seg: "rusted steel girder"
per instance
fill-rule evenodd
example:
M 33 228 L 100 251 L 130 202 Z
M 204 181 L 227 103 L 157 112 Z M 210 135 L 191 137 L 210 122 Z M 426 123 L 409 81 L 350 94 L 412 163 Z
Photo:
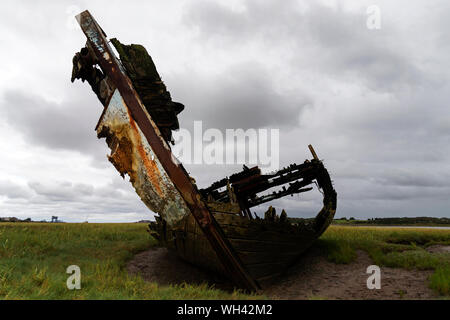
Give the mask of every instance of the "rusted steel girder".
M 130 112 L 132 118 L 139 127 L 168 176 L 180 194 L 201 228 L 224 267 L 228 271 L 230 276 L 239 287 L 253 291 L 259 289 L 259 285 L 250 277 L 236 253 L 226 238 L 212 215 L 202 200 L 199 192 L 182 165 L 174 158 L 170 149 L 157 127 L 148 114 L 133 86 L 131 81 L 125 73 L 110 47 L 103 31 L 89 12 L 85 11 L 76 17 L 82 29 L 88 40 L 89 47 L 93 52 L 103 72 L 114 85 Z

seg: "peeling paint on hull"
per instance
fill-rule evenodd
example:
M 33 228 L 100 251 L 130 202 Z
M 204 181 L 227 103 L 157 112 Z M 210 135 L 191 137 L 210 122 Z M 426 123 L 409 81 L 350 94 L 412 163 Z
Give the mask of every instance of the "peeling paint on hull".
M 139 126 L 130 115 L 130 111 L 123 99 L 119 91 L 116 89 L 103 115 L 97 128 L 97 133 L 99 138 L 106 138 L 106 141 L 111 150 L 111 154 L 107 157 L 123 177 L 127 174 L 136 192 L 149 209 L 156 213 L 160 214 L 169 225 L 174 225 L 185 217 L 191 213 L 185 202 L 165 171 Z

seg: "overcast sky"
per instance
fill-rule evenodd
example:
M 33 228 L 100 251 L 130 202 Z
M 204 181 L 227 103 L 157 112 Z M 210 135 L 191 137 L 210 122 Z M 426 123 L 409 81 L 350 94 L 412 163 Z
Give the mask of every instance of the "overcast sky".
M 194 120 L 203 120 L 203 128 L 272 128 L 280 130 L 280 160 L 281 166 L 311 158 L 306 145 L 312 143 L 332 175 L 338 195 L 337 217 L 354 217 L 425 216 L 450 217 L 450 2 L 445 0 L 331 1 L 251 0 L 233 1 L 12 1 L 2 0 L 0 4 L 0 215 L 49 220 L 53 214 L 65 221 L 134 221 L 151 218 L 153 214 L 142 204 L 127 180 L 123 180 L 106 158 L 108 151 L 104 140 L 97 140 L 94 129 L 103 108 L 85 83 L 70 84 L 72 55 L 84 45 L 85 39 L 73 16 L 88 8 L 110 37 L 116 37 L 124 43 L 141 43 L 148 49 L 174 100 L 182 102 L 186 107 L 180 118 L 181 127 L 192 128 Z M 290 216 L 310 217 L 320 208 L 320 196 L 307 195 L 305 201 L 298 196 L 276 202 L 277 208 L 285 208 Z M 185 165 L 201 187 L 239 170 L 239 166 L 211 166 Z M 366 27 L 368 5 L 377 5 L 381 11 L 381 29 L 371 30 Z

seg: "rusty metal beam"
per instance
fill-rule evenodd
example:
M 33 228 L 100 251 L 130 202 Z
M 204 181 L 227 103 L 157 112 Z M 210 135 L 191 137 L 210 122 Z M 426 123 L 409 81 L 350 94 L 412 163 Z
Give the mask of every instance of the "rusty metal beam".
M 239 287 L 253 291 L 259 289 L 257 282 L 250 276 L 214 218 L 202 200 L 197 188 L 192 182 L 184 167 L 174 158 L 169 147 L 162 137 L 159 130 L 148 114 L 133 86 L 131 80 L 127 77 L 109 45 L 105 34 L 88 11 L 84 11 L 76 17 L 103 71 L 114 84 L 119 91 L 123 99 L 130 110 L 133 118 L 139 126 L 171 180 L 179 192 L 215 251 L 219 259 L 230 276 Z
M 314 159 L 318 161 L 320 161 L 319 158 L 316 153 L 312 145 L 310 145 L 312 144 L 308 145 L 308 147 L 313 156 Z

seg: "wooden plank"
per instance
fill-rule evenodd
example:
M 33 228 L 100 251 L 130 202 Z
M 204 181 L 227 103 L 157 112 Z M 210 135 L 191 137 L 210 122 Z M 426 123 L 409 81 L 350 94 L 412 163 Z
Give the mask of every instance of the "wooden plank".
M 294 253 L 297 252 L 301 252 L 301 248 L 302 248 L 307 244 L 277 243 L 270 241 L 260 241 L 244 239 L 239 239 L 229 238 L 229 240 L 234 247 L 236 251 L 240 252 L 240 251 L 263 252 L 267 251 L 268 252 L 290 252 Z
M 282 227 L 278 230 L 268 230 L 262 227 L 256 225 L 251 225 L 246 228 L 226 225 L 221 225 L 222 229 L 227 237 L 227 238 L 242 239 L 254 240 L 263 241 L 272 241 L 278 243 L 294 243 L 292 244 L 300 243 L 304 241 L 308 241 L 311 239 L 315 239 L 315 233 L 306 231 L 293 233 L 288 230 L 284 230 Z
M 238 204 L 236 203 L 227 203 L 212 201 L 206 203 L 207 206 L 211 211 L 212 212 L 232 214 L 239 214 L 241 210 Z

